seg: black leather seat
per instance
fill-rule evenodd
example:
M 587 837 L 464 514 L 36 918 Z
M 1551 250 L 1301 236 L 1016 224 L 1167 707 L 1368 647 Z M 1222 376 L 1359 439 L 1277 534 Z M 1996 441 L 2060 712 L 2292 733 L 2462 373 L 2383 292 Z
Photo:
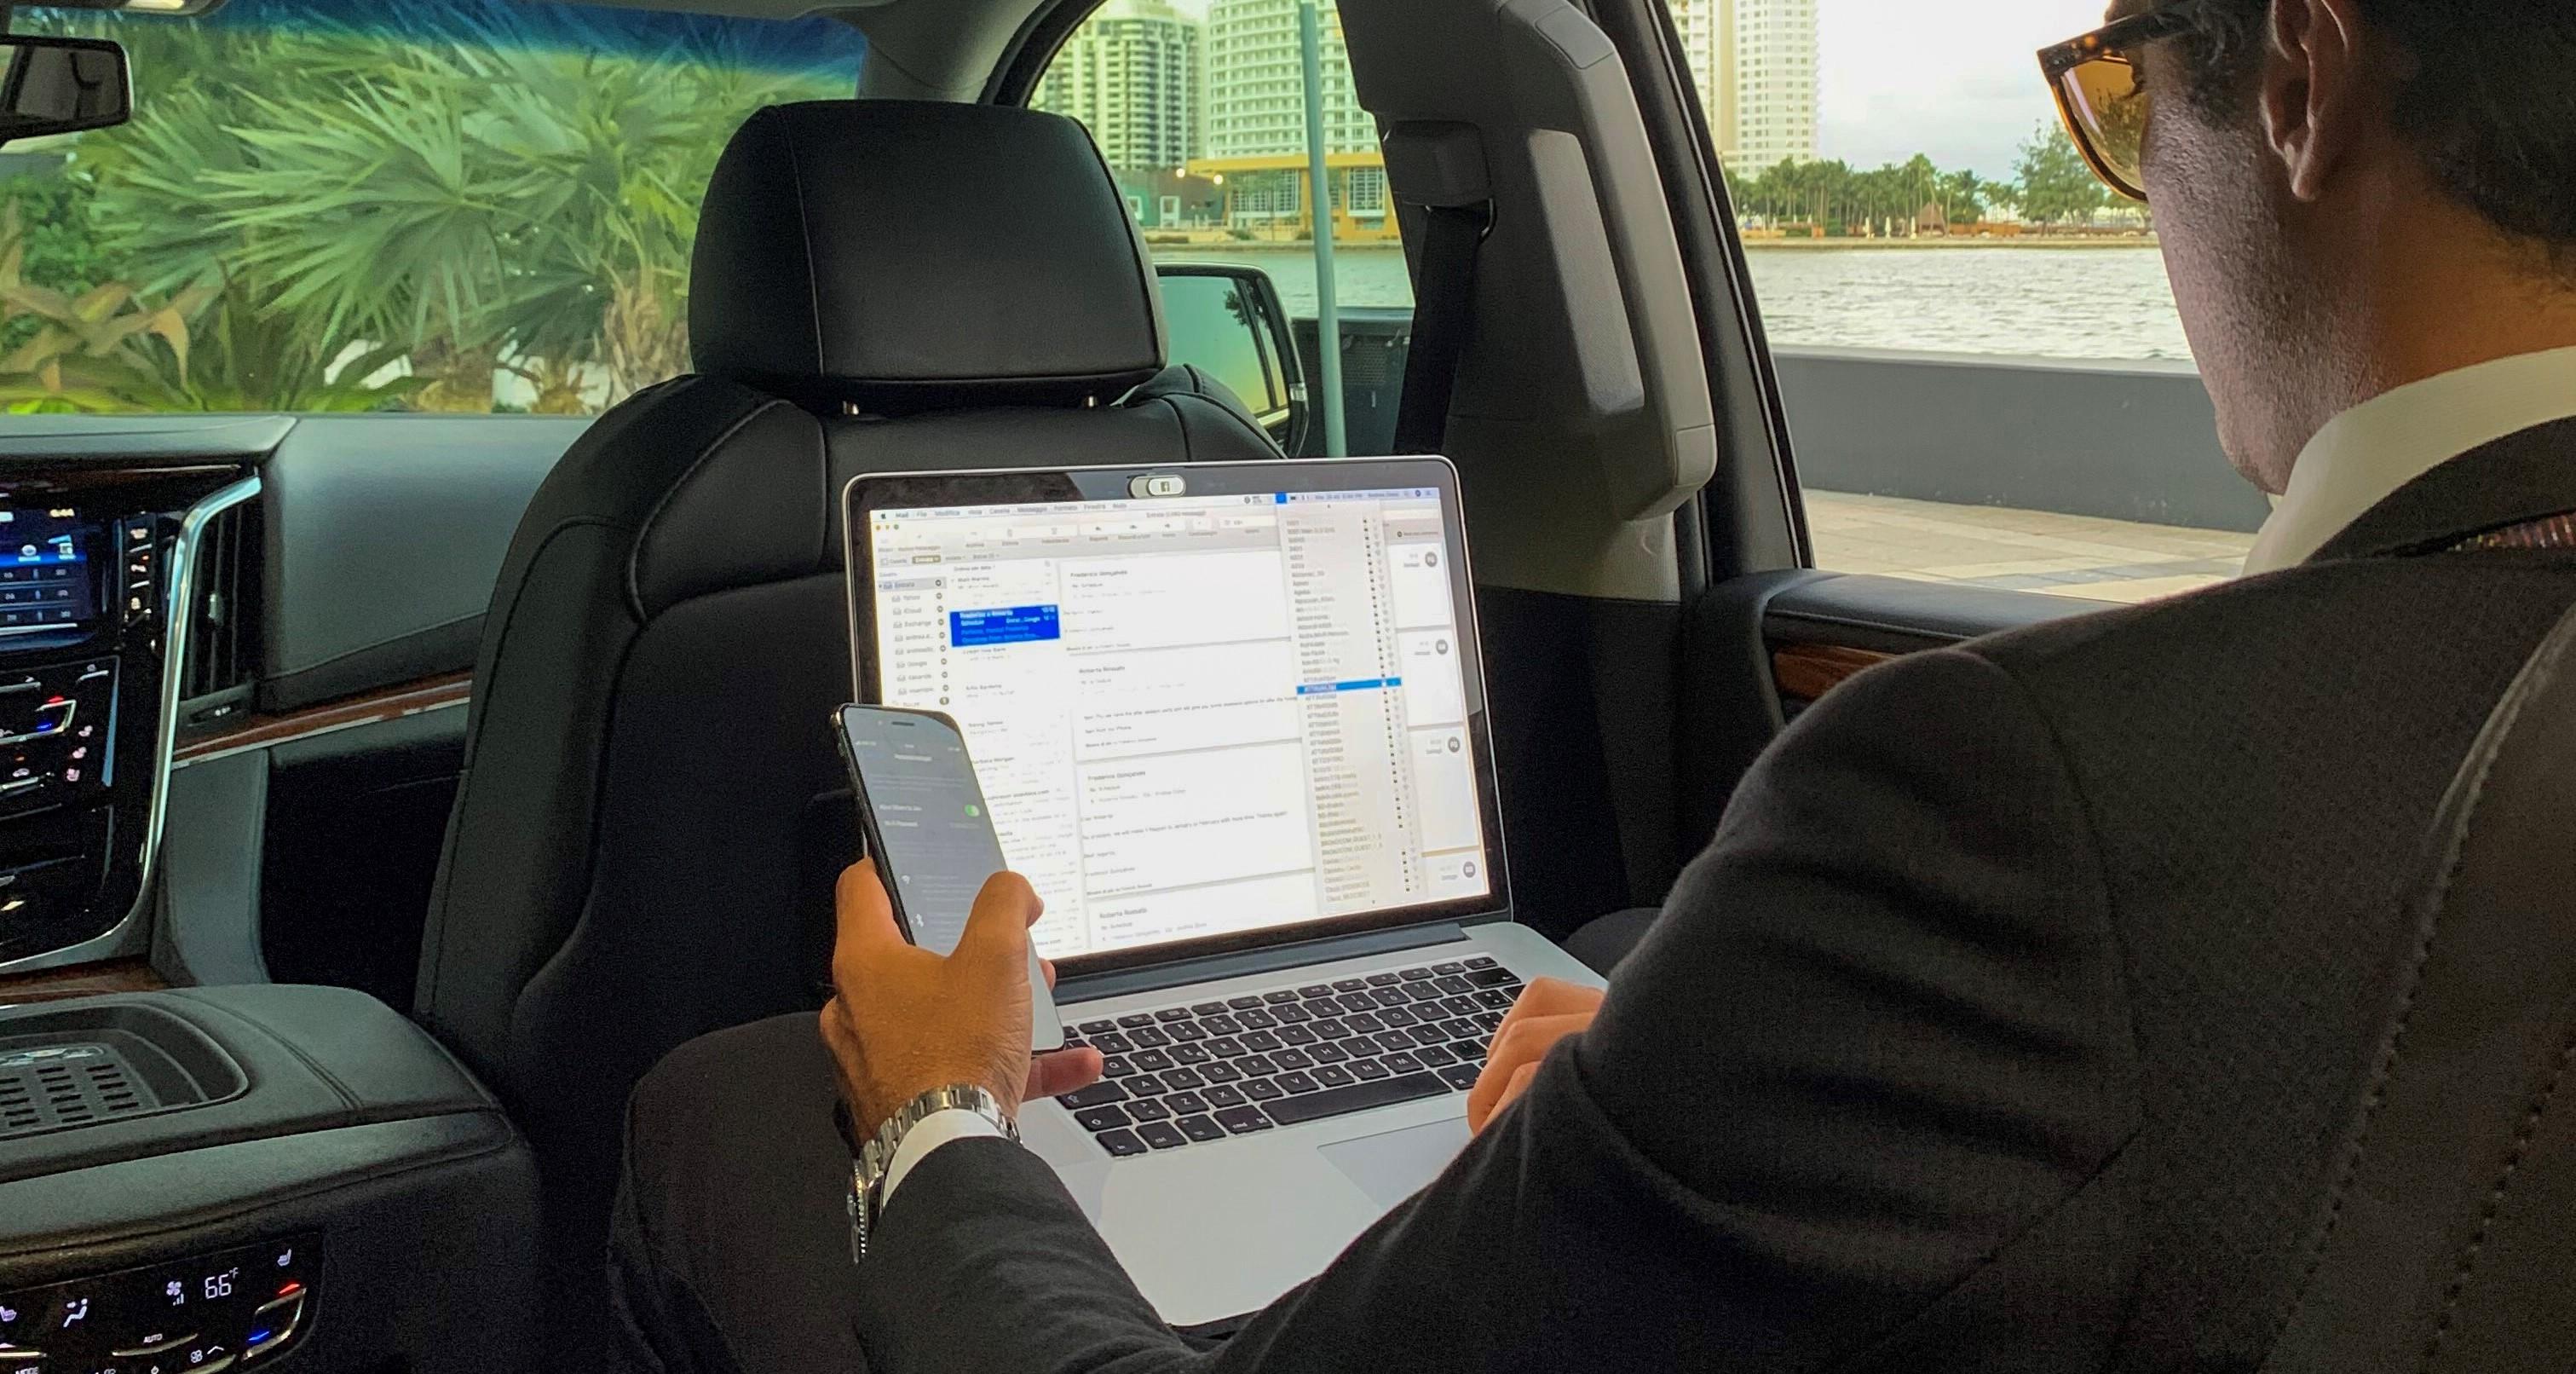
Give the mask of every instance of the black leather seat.
M 857 852 L 856 826 L 827 720 L 853 693 L 837 500 L 852 475 L 873 471 L 1272 458 L 1278 452 L 1238 404 L 1188 369 L 1166 370 L 1153 274 L 1114 182 L 1078 124 L 1021 109 L 893 102 L 826 102 L 764 109 L 744 125 L 721 158 L 703 207 L 689 304 L 695 374 L 642 392 L 602 417 L 545 482 L 521 523 L 495 593 L 479 657 L 466 766 L 428 925 L 418 986 L 418 1015 L 495 1087 L 538 1151 L 568 1329 L 591 1309 L 628 1090 L 666 1052 L 701 1033 L 820 1004 L 828 950 L 830 877 Z

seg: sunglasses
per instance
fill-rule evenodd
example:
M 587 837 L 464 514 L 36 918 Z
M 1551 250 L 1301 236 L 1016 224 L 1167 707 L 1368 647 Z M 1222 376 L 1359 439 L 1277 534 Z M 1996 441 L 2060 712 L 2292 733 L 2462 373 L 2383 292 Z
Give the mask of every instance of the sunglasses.
M 2039 59 L 2067 129 L 2083 158 L 2104 183 L 2130 200 L 2147 201 L 2140 169 L 2151 104 L 2133 55 L 2147 45 L 2193 32 L 2202 22 L 2198 0 L 2185 0 L 2126 19 L 2039 53 Z

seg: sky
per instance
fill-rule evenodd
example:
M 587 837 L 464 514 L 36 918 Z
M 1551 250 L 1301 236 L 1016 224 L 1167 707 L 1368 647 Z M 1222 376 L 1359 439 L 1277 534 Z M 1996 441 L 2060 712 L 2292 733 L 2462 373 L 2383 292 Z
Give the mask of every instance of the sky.
M 1819 137 L 1821 155 L 1869 168 L 1924 153 L 1946 169 L 1972 168 L 1991 180 L 2008 180 L 2022 143 L 2037 125 L 2057 118 L 2036 64 L 2036 51 L 2102 26 L 2105 0 L 1819 0 L 1821 100 Z M 1204 17 L 1208 0 L 1170 0 L 1182 12 Z
M 1965 0 L 1957 4 L 1924 0 L 1820 0 L 1820 82 L 1819 138 L 1821 155 L 1869 168 L 1924 153 L 1946 169 L 1972 168 L 1991 180 L 2008 179 L 2020 146 L 2036 125 L 2056 118 L 2034 55 L 2040 49 L 2101 26 L 2104 0 Z

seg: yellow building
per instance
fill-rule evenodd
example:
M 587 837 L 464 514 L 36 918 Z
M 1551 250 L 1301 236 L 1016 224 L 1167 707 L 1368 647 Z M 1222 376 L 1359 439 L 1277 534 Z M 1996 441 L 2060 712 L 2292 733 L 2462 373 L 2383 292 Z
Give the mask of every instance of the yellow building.
M 1291 240 L 1312 238 L 1313 219 L 1308 191 L 1309 158 L 1301 152 L 1198 159 L 1187 164 L 1188 175 L 1215 179 L 1223 189 L 1224 225 L 1268 238 Z M 1332 188 L 1334 238 L 1338 242 L 1392 242 L 1398 238 L 1381 153 L 1374 150 L 1329 152 L 1325 163 Z

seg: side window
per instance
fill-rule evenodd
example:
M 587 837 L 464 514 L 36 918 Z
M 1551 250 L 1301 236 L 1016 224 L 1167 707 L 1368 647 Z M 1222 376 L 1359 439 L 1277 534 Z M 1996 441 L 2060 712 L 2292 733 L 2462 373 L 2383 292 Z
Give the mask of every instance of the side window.
M 196 16 L 41 10 L 22 17 L 30 28 L 123 41 L 141 88 L 134 121 L 121 127 L 9 145 L 0 166 L 0 433 L 19 415 L 68 412 L 313 411 L 594 414 L 638 389 L 686 371 L 687 272 L 699 198 L 728 135 L 764 103 L 848 95 L 864 49 L 858 31 L 831 19 L 771 22 L 619 8 L 439 0 L 352 6 L 337 0 L 243 0 Z
M 1108 0 L 1071 35 L 1041 78 L 1030 103 L 1081 121 L 1099 145 L 1160 268 L 1174 361 L 1196 364 L 1221 379 L 1303 453 L 1327 452 L 1319 347 L 1323 279 L 1309 143 L 1300 0 Z M 1316 7 L 1329 252 L 1343 385 L 1339 403 L 1347 453 L 1389 453 L 1412 312 L 1411 285 L 1372 118 L 1357 102 L 1336 6 L 1325 0 Z M 1264 296 L 1273 296 L 1286 316 L 1287 348 L 1262 324 Z M 1283 356 L 1292 348 L 1302 386 L 1290 394 Z
M 2235 574 L 2267 508 L 2226 466 L 2171 296 L 2149 211 L 2115 197 L 2092 176 L 2060 125 L 2033 54 L 2102 24 L 2101 0 L 2019 0 L 2009 5 L 1925 6 L 1901 0 L 1666 0 L 1723 163 L 1786 400 L 1818 565 L 1831 570 L 2129 602 L 2196 588 Z

